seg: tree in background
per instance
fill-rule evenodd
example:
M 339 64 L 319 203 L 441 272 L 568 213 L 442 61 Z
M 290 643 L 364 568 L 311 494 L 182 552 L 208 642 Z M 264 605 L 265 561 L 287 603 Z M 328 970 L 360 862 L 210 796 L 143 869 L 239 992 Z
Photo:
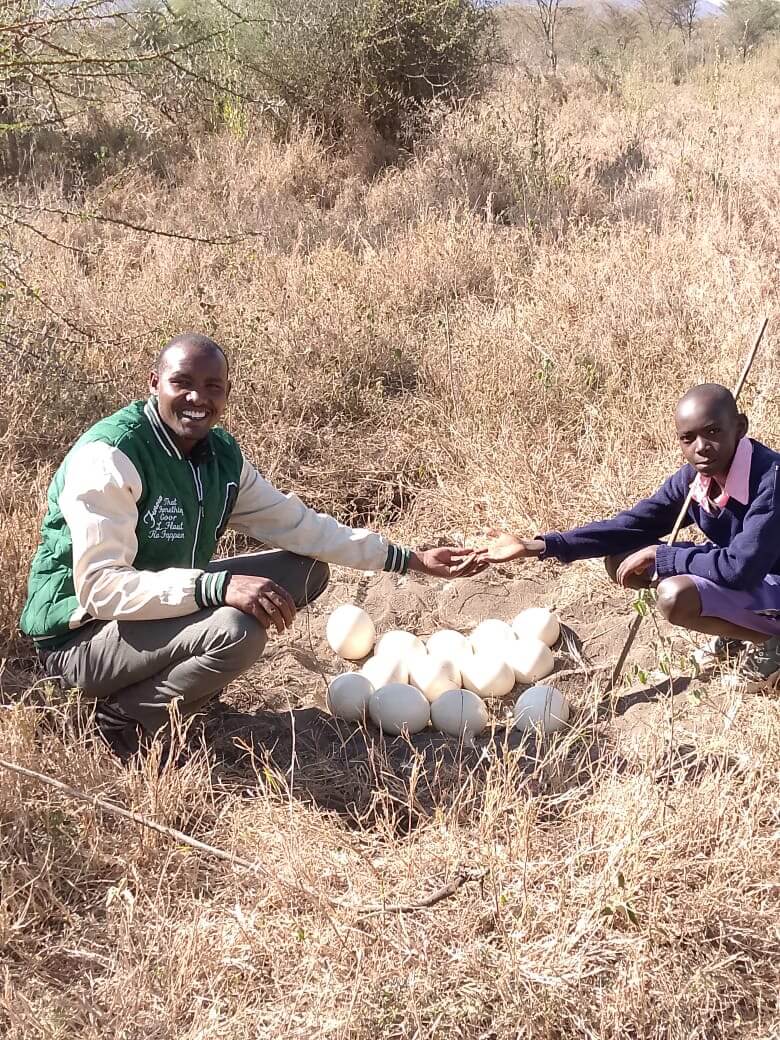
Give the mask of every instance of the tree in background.
M 665 7 L 664 0 L 639 0 L 639 7 L 652 36 L 656 36 L 660 30 L 668 20 L 667 12 Z
M 680 31 L 686 44 L 690 45 L 699 14 L 699 0 L 669 0 L 665 5 L 665 11 L 672 26 Z
M 560 0 L 535 0 L 537 19 L 544 38 L 547 56 L 552 70 L 556 71 L 558 59 L 556 47 L 556 38 L 557 22 L 560 4 Z
M 388 142 L 408 145 L 419 131 L 420 120 L 431 102 L 454 106 L 481 90 L 500 51 L 497 24 L 492 0 L 268 0 L 240 0 L 228 7 L 220 0 L 181 0 L 174 10 L 186 34 L 213 32 L 227 20 L 241 16 L 221 61 L 191 72 L 202 80 L 228 82 L 263 99 L 263 106 L 284 124 L 302 116 L 330 135 L 338 137 L 355 118 L 364 120 Z
M 615 3 L 607 2 L 602 5 L 600 17 L 600 23 L 607 37 L 615 42 L 621 51 L 625 51 L 631 43 L 638 39 L 640 34 L 639 17 L 636 11 L 621 6 Z
M 737 47 L 744 62 L 751 51 L 770 35 L 780 30 L 780 2 L 776 0 L 726 0 L 724 7 L 728 36 L 731 42 Z

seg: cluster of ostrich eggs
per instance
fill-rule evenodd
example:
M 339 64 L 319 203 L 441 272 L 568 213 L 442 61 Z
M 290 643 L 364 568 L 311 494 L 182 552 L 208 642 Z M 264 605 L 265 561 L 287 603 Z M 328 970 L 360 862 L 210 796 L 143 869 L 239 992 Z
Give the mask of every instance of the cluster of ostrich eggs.
M 545 608 L 530 608 L 508 622 L 490 618 L 478 624 L 469 637 L 452 629 L 439 630 L 428 637 L 427 646 L 414 632 L 390 630 L 378 639 L 374 623 L 366 611 L 350 603 L 336 608 L 327 622 L 326 635 L 330 647 L 345 661 L 362 662 L 358 671 L 345 672 L 333 679 L 328 690 L 327 705 L 332 714 L 355 722 L 370 719 L 387 734 L 417 733 L 430 724 L 447 734 L 469 739 L 484 731 L 489 722 L 485 701 L 507 696 L 517 683 L 536 684 L 555 669 L 551 647 L 560 636 L 560 624 L 555 614 Z M 568 720 L 568 705 L 553 687 L 535 687 L 521 696 L 515 707 L 515 725 L 520 729 L 534 729 L 553 732 Z M 545 698 L 539 703 L 539 690 L 554 691 Z

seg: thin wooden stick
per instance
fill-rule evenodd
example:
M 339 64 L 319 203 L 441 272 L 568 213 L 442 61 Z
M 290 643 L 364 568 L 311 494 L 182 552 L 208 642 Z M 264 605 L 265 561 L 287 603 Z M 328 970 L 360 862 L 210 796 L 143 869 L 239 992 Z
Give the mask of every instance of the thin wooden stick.
M 180 843 L 203 852 L 237 867 L 265 874 L 270 876 L 270 872 L 258 864 L 204 842 L 176 829 L 141 815 L 95 795 L 89 794 L 62 782 L 49 775 L 32 770 L 7 760 L 0 758 L 0 767 L 18 775 L 24 776 L 61 792 L 71 798 L 85 803 L 109 813 L 129 820 L 143 827 L 160 833 Z
M 0 768 L 35 781 L 58 791 L 73 799 L 131 821 L 143 827 L 157 832 L 179 843 L 210 855 L 235 867 L 247 870 L 273 880 L 292 892 L 309 896 L 315 902 L 323 901 L 332 908 L 350 910 L 360 914 L 371 915 L 379 913 L 409 913 L 428 908 L 456 894 L 467 882 L 481 879 L 485 872 L 477 872 L 460 867 L 454 879 L 417 902 L 385 904 L 355 904 L 328 897 L 300 883 L 291 885 L 283 881 L 279 876 L 262 865 L 195 838 L 177 829 L 156 821 L 95 795 L 89 794 L 48 775 L 0 758 Z
M 454 879 L 433 892 L 418 902 L 390 904 L 370 906 L 364 906 L 360 908 L 361 912 L 366 914 L 385 913 L 407 913 L 431 907 L 452 896 L 467 883 L 471 881 L 481 880 L 485 875 L 485 871 L 478 872 L 459 870 Z
M 605 693 L 611 691 L 619 681 L 627 657 L 634 642 L 643 618 L 643 614 L 638 613 L 632 622 L 627 637 L 609 681 Z M 743 368 L 733 392 L 735 400 L 739 397 L 756 356 L 768 324 L 769 317 L 765 316 Z M 674 543 L 684 522 L 693 498 L 694 484 L 692 483 L 668 540 L 669 545 Z

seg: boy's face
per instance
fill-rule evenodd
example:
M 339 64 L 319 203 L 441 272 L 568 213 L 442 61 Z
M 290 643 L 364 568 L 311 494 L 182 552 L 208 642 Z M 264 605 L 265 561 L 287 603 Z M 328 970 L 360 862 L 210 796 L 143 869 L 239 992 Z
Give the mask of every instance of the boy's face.
M 739 440 L 747 434 L 748 424 L 746 416 L 735 413 L 722 403 L 705 396 L 683 399 L 678 406 L 675 418 L 677 435 L 685 461 L 691 465 L 703 476 L 727 475 Z

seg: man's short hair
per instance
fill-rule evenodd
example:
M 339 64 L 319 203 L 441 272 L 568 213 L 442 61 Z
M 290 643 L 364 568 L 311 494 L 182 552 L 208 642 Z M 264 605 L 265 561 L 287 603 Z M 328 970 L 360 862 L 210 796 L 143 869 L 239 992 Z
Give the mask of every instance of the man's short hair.
M 163 368 L 166 355 L 173 347 L 190 346 L 200 351 L 219 354 L 224 360 L 228 375 L 230 368 L 229 360 L 224 350 L 216 341 L 202 333 L 194 332 L 185 332 L 175 336 L 164 345 L 156 359 L 154 369 L 159 374 Z

